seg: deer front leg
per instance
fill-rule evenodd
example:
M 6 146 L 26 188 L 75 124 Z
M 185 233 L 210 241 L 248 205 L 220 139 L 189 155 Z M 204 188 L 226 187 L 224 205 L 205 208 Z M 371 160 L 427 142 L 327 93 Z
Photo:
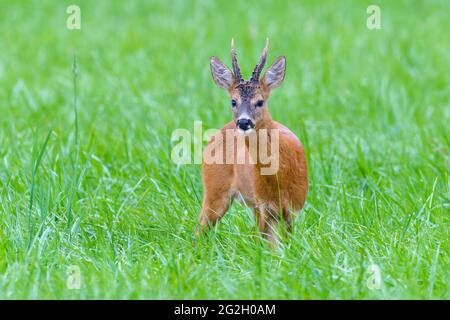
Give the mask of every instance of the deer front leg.
M 195 233 L 196 237 L 201 231 L 204 232 L 217 223 L 226 213 L 235 195 L 231 192 L 233 168 L 229 166 L 204 165 L 203 169 L 204 179 L 204 194 L 201 211 L 199 217 L 199 224 L 196 228 Z
M 207 155 L 215 153 L 224 148 L 224 142 L 220 139 L 212 139 L 205 150 L 203 166 L 202 166 L 204 189 L 204 195 L 201 210 L 198 221 L 199 223 L 195 230 L 195 236 L 198 236 L 201 230 L 203 233 L 218 222 L 226 213 L 234 197 L 232 190 L 234 171 L 233 165 L 227 164 L 222 164 L 210 163 L 205 160 Z M 222 163 L 226 163 L 226 158 L 224 158 Z
M 232 198 L 228 193 L 224 195 L 216 195 L 216 197 L 212 198 L 205 195 L 203 202 L 201 211 L 199 217 L 199 225 L 196 227 L 195 234 L 197 237 L 200 232 L 200 230 L 204 233 L 211 227 L 215 225 L 226 213 L 232 201 Z

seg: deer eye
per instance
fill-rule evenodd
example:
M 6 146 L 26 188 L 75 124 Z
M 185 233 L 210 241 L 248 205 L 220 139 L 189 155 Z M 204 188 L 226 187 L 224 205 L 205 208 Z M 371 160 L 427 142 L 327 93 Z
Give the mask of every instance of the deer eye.
M 231 102 L 232 107 L 236 107 L 237 103 L 236 100 L 232 99 Z
M 264 101 L 262 100 L 258 100 L 256 104 L 257 107 L 262 107 L 264 105 Z

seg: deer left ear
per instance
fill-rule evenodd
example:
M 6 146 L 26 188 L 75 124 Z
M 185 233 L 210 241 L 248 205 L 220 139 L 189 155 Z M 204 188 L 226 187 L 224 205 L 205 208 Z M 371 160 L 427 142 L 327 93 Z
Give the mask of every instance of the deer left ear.
M 286 60 L 284 56 L 279 56 L 275 61 L 268 69 L 265 73 L 262 79 L 263 84 L 269 89 L 273 89 L 279 86 L 283 81 L 285 76 L 286 64 Z

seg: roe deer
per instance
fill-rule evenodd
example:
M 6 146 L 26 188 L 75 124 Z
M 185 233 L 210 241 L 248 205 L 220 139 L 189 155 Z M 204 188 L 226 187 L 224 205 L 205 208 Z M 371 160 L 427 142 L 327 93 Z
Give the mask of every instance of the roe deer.
M 278 57 L 260 80 L 260 75 L 266 62 L 268 47 L 267 41 L 259 62 L 254 69 L 250 80 L 243 79 L 237 62 L 233 39 L 231 49 L 233 72 L 216 57 L 211 57 L 210 62 L 212 76 L 216 84 L 227 91 L 231 99 L 231 107 L 234 119 L 223 127 L 209 142 L 203 154 L 203 173 L 204 195 L 199 221 L 195 234 L 199 235 L 199 227 L 204 232 L 224 216 L 235 197 L 244 200 L 244 203 L 252 209 L 260 231 L 272 244 L 278 244 L 279 240 L 277 231 L 282 219 L 290 232 L 293 213 L 300 211 L 304 205 L 308 187 L 307 169 L 304 148 L 296 135 L 287 128 L 272 119 L 268 109 L 268 100 L 272 89 L 277 87 L 284 81 L 286 61 L 284 56 Z M 253 135 L 270 146 L 277 137 L 278 148 L 272 156 L 276 156 L 278 161 L 278 170 L 269 174 L 261 172 L 267 163 L 262 163 L 261 158 L 251 150 L 249 140 Z M 205 157 L 213 148 L 216 152 L 226 149 L 222 161 L 215 163 L 206 163 Z M 234 157 L 230 163 L 228 157 L 230 144 L 233 152 L 242 153 L 247 160 L 253 159 L 253 163 L 248 162 L 238 163 Z M 239 137 L 244 139 L 245 143 L 235 144 Z M 231 130 L 236 134 L 231 137 L 225 133 Z

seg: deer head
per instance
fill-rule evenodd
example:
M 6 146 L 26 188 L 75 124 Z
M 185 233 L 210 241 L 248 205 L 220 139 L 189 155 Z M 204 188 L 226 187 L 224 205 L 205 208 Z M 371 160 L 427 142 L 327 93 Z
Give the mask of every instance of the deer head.
M 268 110 L 268 101 L 271 90 L 279 86 L 283 81 L 285 74 L 286 60 L 284 56 L 279 56 L 260 79 L 260 75 L 266 62 L 269 42 L 268 39 L 261 55 L 259 63 L 255 66 L 250 80 L 244 80 L 241 74 L 237 61 L 233 38 L 231 42 L 232 71 L 216 57 L 211 57 L 210 62 L 211 70 L 213 78 L 216 84 L 227 91 L 231 99 L 231 105 L 236 126 L 241 131 L 247 134 L 254 129 L 261 128 L 264 124 L 265 119 L 270 118 Z

